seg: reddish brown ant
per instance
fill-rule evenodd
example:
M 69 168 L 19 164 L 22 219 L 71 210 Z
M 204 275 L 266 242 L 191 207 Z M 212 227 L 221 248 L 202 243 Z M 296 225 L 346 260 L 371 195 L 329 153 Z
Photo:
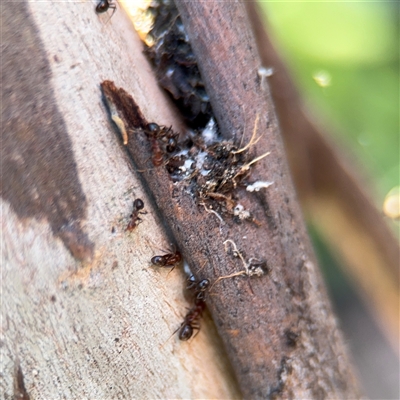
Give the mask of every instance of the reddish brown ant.
M 175 253 L 170 253 L 160 256 L 156 256 L 152 257 L 151 262 L 155 266 L 168 268 L 172 267 L 171 271 L 174 269 L 177 264 L 181 262 L 182 258 L 182 256 L 180 252 L 179 251 L 175 251 Z
M 160 126 L 155 123 L 148 123 L 146 133 L 151 142 L 152 160 L 154 166 L 157 167 L 162 165 L 164 161 L 164 156 L 165 152 L 172 153 L 177 149 L 177 135 L 173 132 L 171 127 Z M 163 146 L 165 150 L 164 152 Z
M 159 143 L 156 137 L 154 135 L 151 139 L 151 143 L 152 157 L 151 157 L 153 165 L 156 167 L 158 167 L 162 165 L 164 161 L 164 155 Z
M 185 317 L 183 322 L 180 327 L 178 336 L 181 341 L 185 341 L 189 340 L 192 336 L 195 330 L 197 330 L 197 334 L 200 329 L 200 325 L 199 321 L 205 308 L 205 304 L 204 300 L 196 300 L 195 306 L 191 309 Z
M 147 213 L 143 211 L 139 211 L 144 208 L 144 202 L 139 198 L 134 200 L 133 205 L 133 210 L 130 216 L 130 220 L 126 229 L 126 231 L 131 231 L 142 221 L 140 217 L 139 218 L 139 214 L 145 214 Z
M 207 279 L 203 279 L 197 282 L 195 278 L 192 274 L 188 279 L 188 284 L 186 288 L 190 290 L 194 288 L 195 301 L 195 305 L 188 313 L 185 317 L 183 322 L 178 330 L 179 330 L 178 336 L 180 340 L 185 341 L 189 340 L 192 337 L 195 330 L 197 331 L 196 335 L 200 329 L 200 322 L 199 322 L 206 305 L 205 302 L 205 293 L 211 282 Z
M 116 10 L 116 6 L 117 5 L 113 4 L 113 0 L 101 0 L 97 5 L 95 9 L 96 13 L 103 13 L 108 11 L 108 9 L 112 9 L 113 11 L 113 12 L 110 18 L 112 17 Z

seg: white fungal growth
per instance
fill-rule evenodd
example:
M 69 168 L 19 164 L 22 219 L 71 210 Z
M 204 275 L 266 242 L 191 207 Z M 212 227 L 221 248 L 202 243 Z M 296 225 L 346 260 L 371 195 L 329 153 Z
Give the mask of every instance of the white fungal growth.
M 209 174 L 210 170 L 207 170 L 203 168 L 204 162 L 206 158 L 208 153 L 202 151 L 198 153 L 196 157 L 196 168 L 199 172 L 200 170 L 201 175 L 205 176 Z
M 243 205 L 239 204 L 237 204 L 234 209 L 233 211 L 234 215 L 238 217 L 241 220 L 246 220 L 251 218 L 251 215 L 249 211 L 244 209 Z
M 275 70 L 271 67 L 267 68 L 263 66 L 261 66 L 258 70 L 258 74 L 261 80 L 261 86 L 265 91 L 266 87 L 266 82 L 267 78 L 273 75 L 274 71 Z
M 201 134 L 206 145 L 210 145 L 218 141 L 217 132 L 217 126 L 215 121 L 212 117 L 209 122 L 208 122 L 206 126 L 201 133 Z
M 250 192 L 259 191 L 260 189 L 267 188 L 273 184 L 275 182 L 265 181 L 257 181 L 252 184 L 247 185 L 246 190 Z
M 192 159 L 186 159 L 183 166 L 179 167 L 179 169 L 183 172 L 185 172 L 191 169 L 194 162 Z

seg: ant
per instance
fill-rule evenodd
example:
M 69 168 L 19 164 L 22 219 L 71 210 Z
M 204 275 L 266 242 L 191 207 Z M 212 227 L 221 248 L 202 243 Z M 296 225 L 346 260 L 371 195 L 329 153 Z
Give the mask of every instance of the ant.
M 140 217 L 139 218 L 139 214 L 145 214 L 148 212 L 141 211 L 144 207 L 144 202 L 139 198 L 134 200 L 133 205 L 133 210 L 130 216 L 130 220 L 126 229 L 126 231 L 133 231 L 136 226 L 142 221 Z
M 204 301 L 205 299 L 205 292 L 209 286 L 211 282 L 207 279 L 203 279 L 198 282 L 192 274 L 188 279 L 188 284 L 185 289 L 190 289 L 188 290 L 194 289 L 195 299 L 195 301 L 200 300 Z
M 187 289 L 194 289 L 195 301 L 195 305 L 188 313 L 185 317 L 183 322 L 180 327 L 178 336 L 181 341 L 187 341 L 193 336 L 194 330 L 198 330 L 197 331 L 196 335 L 200 329 L 200 323 L 199 321 L 206 306 L 205 301 L 205 293 L 211 282 L 207 279 L 203 279 L 197 282 L 193 274 L 188 279 Z
M 183 322 L 180 327 L 178 336 L 181 341 L 187 341 L 192 337 L 194 330 L 198 330 L 197 331 L 196 335 L 200 329 L 200 325 L 199 321 L 205 308 L 205 304 L 204 300 L 196 300 L 195 305 L 188 313 L 185 317 Z
M 159 143 L 156 137 L 154 135 L 151 139 L 152 162 L 155 167 L 158 167 L 162 165 L 164 161 L 164 155 Z
M 113 12 L 110 18 L 112 17 L 116 10 L 116 6 L 117 5 L 113 4 L 113 0 L 100 0 L 95 9 L 96 13 L 103 13 L 108 11 L 108 9 L 113 9 Z
M 151 262 L 153 265 L 167 268 L 172 267 L 171 271 L 170 272 L 175 268 L 176 264 L 180 263 L 182 259 L 182 255 L 179 251 L 175 251 L 175 253 L 169 253 L 162 256 L 156 256 L 152 257 Z
M 155 123 L 149 123 L 147 126 L 147 134 L 151 141 L 152 161 L 154 166 L 157 167 L 162 165 L 164 161 L 164 152 L 162 148 L 159 139 L 163 142 L 166 152 L 171 153 L 177 149 L 178 145 L 176 137 L 177 135 L 173 132 L 171 128 L 161 127 Z

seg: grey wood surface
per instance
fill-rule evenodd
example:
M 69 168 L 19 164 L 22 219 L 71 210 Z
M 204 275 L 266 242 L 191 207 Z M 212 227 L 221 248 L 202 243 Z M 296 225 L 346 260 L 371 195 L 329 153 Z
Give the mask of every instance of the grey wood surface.
M 131 93 L 149 120 L 181 128 L 159 88 L 142 53 L 142 44 L 120 8 L 109 21 L 109 15 L 95 15 L 93 2 L 2 2 L 2 152 L 1 195 L 1 303 L 0 398 L 58 399 L 163 398 L 236 398 L 240 395 L 212 323 L 207 315 L 200 334 L 193 340 L 184 344 L 171 334 L 180 324 L 189 306 L 183 295 L 184 275 L 177 269 L 169 275 L 150 266 L 150 258 L 171 246 L 159 218 L 142 185 L 140 173 L 134 170 L 112 128 L 101 100 L 99 83 L 108 78 Z M 144 200 L 147 213 L 138 227 L 131 233 L 124 232 L 136 197 Z

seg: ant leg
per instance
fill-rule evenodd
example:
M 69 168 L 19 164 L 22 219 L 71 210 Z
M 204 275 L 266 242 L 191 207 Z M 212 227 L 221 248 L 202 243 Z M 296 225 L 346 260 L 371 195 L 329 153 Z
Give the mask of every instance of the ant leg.
M 111 15 L 107 21 L 106 24 L 109 22 L 116 11 L 117 8 L 115 4 L 109 4 L 109 9 L 113 9 L 113 11 Z M 126 133 L 126 139 L 124 135 L 124 145 L 126 145 L 128 141 L 128 137 Z
M 168 279 L 169 274 L 174 270 L 177 264 L 178 263 L 175 263 L 170 271 L 168 272 L 167 277 Z
M 170 339 L 175 335 L 175 333 L 179 331 L 183 325 L 183 322 L 169 337 L 160 348 L 161 349 L 165 346 Z
M 198 323 L 194 324 L 196 323 L 192 323 L 192 325 L 191 325 L 194 331 L 195 329 L 196 331 L 197 332 L 193 335 L 193 339 L 195 338 L 200 331 L 200 324 Z

